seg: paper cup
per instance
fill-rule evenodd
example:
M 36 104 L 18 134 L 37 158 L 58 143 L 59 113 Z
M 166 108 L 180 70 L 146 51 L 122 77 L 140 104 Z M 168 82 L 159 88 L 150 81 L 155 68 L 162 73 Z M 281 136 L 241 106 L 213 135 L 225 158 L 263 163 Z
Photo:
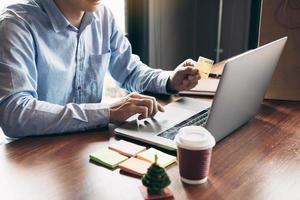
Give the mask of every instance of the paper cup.
M 212 148 L 213 148 L 215 144 L 215 140 L 209 131 L 202 127 L 198 126 L 188 126 L 180 129 L 178 133 L 175 138 L 177 146 L 177 157 L 179 166 L 179 170 L 181 179 L 184 183 L 191 184 L 201 184 L 207 181 L 210 164 L 212 152 Z

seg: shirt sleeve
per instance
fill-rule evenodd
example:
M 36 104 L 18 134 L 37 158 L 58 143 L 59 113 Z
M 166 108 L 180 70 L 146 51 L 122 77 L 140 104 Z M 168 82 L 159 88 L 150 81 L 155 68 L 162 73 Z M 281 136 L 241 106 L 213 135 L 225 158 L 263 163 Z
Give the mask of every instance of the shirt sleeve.
M 39 135 L 78 131 L 105 126 L 109 123 L 109 107 L 102 104 L 75 104 L 71 103 L 66 105 L 60 105 L 48 102 L 38 100 L 37 83 L 38 74 L 35 62 L 36 58 L 35 53 L 34 39 L 30 32 L 30 29 L 27 23 L 15 17 L 7 17 L 4 19 L 1 15 L 0 28 L 0 105 L 0 125 L 7 136 L 12 137 L 20 137 L 32 135 Z
M 111 57 L 109 68 L 111 75 L 121 86 L 129 91 L 133 91 L 142 92 L 146 91 L 156 93 L 165 94 L 169 94 L 166 89 L 167 82 L 170 76 L 171 71 L 166 71 L 159 69 L 154 69 L 149 67 L 140 61 L 140 58 L 136 55 L 132 54 L 132 49 L 130 44 L 128 40 L 124 35 L 119 29 L 116 24 L 115 20 L 112 14 L 110 12 L 111 24 L 112 25 L 111 32 L 111 39 L 110 43 L 112 56 Z

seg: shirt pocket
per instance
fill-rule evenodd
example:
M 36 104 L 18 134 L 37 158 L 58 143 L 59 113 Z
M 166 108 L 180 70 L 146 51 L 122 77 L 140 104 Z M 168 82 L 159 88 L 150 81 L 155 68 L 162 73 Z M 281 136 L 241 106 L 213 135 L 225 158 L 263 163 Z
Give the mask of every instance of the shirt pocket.
M 111 54 L 110 50 L 109 52 L 103 54 L 97 55 L 90 55 L 90 63 L 88 68 L 86 72 L 86 89 L 88 93 L 87 96 L 89 96 L 89 102 L 99 102 L 102 98 L 102 93 L 103 89 L 104 79 L 107 69 L 108 69 L 111 55 Z
M 90 55 L 90 62 L 92 67 L 95 68 L 100 68 L 107 69 L 109 64 L 111 55 L 111 51 L 109 51 L 103 54 L 95 55 Z

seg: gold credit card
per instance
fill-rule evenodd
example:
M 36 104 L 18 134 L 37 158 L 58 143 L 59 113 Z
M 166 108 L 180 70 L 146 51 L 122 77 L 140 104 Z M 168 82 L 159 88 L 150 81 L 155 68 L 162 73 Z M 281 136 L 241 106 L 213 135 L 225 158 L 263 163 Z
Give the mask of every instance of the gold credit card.
M 198 67 L 199 74 L 201 78 L 202 79 L 206 79 L 208 78 L 212 68 L 214 61 L 200 56 L 196 65 L 197 69 Z

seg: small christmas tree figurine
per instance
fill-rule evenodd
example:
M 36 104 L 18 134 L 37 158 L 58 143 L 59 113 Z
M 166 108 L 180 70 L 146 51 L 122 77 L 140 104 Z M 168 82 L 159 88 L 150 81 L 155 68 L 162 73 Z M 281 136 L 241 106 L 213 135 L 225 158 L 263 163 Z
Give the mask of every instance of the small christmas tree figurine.
M 143 176 L 142 181 L 143 185 L 147 187 L 147 191 L 149 195 L 158 195 L 164 193 L 164 190 L 171 182 L 164 168 L 160 167 L 157 163 L 157 155 L 155 155 L 155 161 L 149 168 L 146 174 Z

